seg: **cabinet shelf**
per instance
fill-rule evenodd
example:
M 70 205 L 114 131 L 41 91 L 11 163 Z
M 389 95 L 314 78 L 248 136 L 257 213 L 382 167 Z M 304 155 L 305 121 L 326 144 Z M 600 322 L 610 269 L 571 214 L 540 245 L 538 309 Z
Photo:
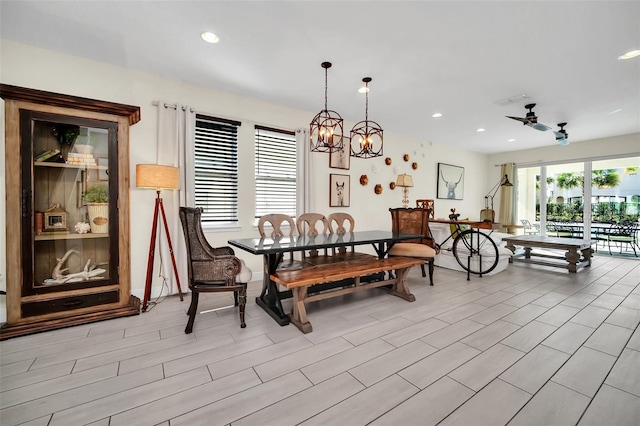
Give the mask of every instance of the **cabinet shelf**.
M 88 170 L 107 170 L 109 167 L 99 165 L 79 164 L 58 163 L 54 162 L 38 162 L 34 161 L 34 166 L 37 167 L 65 168 L 73 169 Z
M 90 233 L 84 234 L 76 234 L 68 233 L 70 234 L 46 235 L 35 235 L 35 241 L 63 240 L 78 239 L 87 239 L 108 238 L 110 234 L 94 234 Z

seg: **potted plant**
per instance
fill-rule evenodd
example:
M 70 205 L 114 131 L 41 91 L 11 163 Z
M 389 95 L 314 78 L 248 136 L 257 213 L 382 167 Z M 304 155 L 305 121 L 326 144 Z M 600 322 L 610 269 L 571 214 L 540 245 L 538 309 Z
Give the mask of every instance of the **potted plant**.
M 108 189 L 105 185 L 98 185 L 100 184 L 91 186 L 83 195 L 82 198 L 87 204 L 90 225 L 92 233 L 108 233 L 109 218 Z

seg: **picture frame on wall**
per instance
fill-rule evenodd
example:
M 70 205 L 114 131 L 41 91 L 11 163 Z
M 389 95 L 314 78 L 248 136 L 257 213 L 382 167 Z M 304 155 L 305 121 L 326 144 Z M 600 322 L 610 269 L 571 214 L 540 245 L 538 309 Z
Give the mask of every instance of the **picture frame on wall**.
M 437 198 L 439 199 L 462 200 L 464 193 L 464 169 L 463 167 L 442 163 L 438 163 L 437 192 Z
M 331 207 L 350 207 L 350 175 L 338 174 L 330 174 L 330 188 L 329 192 L 330 196 L 329 205 Z
M 331 168 L 349 170 L 350 168 L 350 138 L 343 136 L 343 145 L 342 149 L 334 152 L 329 152 L 329 167 Z

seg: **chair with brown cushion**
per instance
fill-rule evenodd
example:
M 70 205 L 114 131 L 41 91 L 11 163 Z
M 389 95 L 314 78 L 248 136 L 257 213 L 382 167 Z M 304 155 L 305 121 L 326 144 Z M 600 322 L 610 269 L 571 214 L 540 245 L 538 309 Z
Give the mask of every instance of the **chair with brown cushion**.
M 200 292 L 217 292 L 230 291 L 234 292 L 235 306 L 239 306 L 239 312 L 241 328 L 246 328 L 245 311 L 247 284 L 252 275 L 250 270 L 245 266 L 242 260 L 234 256 L 234 250 L 230 247 L 222 247 L 214 248 L 210 246 L 204 235 L 201 224 L 202 208 L 180 207 L 179 214 L 186 243 L 188 262 L 188 281 L 191 292 L 191 303 L 188 310 L 189 319 L 185 330 L 186 334 L 192 333 Z
M 344 234 L 348 232 L 353 232 L 355 225 L 355 220 L 350 214 L 342 212 L 330 213 L 328 217 L 329 227 L 329 232 L 337 234 Z M 337 250 L 339 254 L 346 254 L 346 247 L 339 247 Z M 354 246 L 350 246 L 352 254 L 355 250 Z M 335 253 L 335 249 L 333 249 L 334 255 Z
M 268 236 L 273 239 L 277 240 L 287 236 L 291 238 L 295 235 L 296 228 L 292 217 L 285 214 L 274 213 L 261 216 L 258 222 L 258 230 L 261 238 L 267 238 L 267 230 L 265 229 L 265 225 L 269 224 L 272 229 Z M 288 262 L 281 262 L 279 268 L 288 268 L 299 262 L 294 261 L 293 252 L 290 252 L 290 258 Z M 289 227 L 288 235 L 281 229 L 283 224 L 287 223 Z
M 414 240 L 409 240 L 405 242 L 395 243 L 389 251 L 389 256 L 399 256 L 414 257 L 423 259 L 429 263 L 429 275 L 430 285 L 433 285 L 433 281 L 434 259 L 437 254 L 436 245 L 430 233 L 428 224 L 431 210 L 422 208 L 389 208 L 392 219 L 392 232 L 422 235 L 424 237 Z M 421 264 L 422 276 L 426 277 L 424 264 Z
M 419 208 L 426 209 L 430 209 L 431 211 L 430 215 L 430 219 L 435 219 L 435 203 L 433 199 L 416 199 L 416 207 Z
M 296 224 L 297 230 L 299 235 L 307 235 L 313 237 L 322 234 L 326 234 L 329 228 L 329 223 L 327 218 L 323 215 L 319 213 L 304 213 L 297 217 Z M 318 257 L 318 250 L 312 250 L 308 253 L 310 257 Z M 307 254 L 304 250 L 301 257 L 305 258 Z M 325 248 L 325 256 L 328 255 L 328 249 Z

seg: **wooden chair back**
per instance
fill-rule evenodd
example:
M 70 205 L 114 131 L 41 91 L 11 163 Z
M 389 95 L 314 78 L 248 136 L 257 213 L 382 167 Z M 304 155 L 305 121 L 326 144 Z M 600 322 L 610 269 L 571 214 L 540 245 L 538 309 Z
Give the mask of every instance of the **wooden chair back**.
M 261 237 L 263 238 L 267 237 L 267 232 L 265 230 L 265 225 L 268 224 L 272 226 L 272 230 L 268 237 L 275 239 L 281 238 L 285 235 L 281 228 L 284 223 L 288 224 L 290 229 L 288 235 L 290 237 L 295 235 L 295 229 L 296 229 L 293 218 L 291 216 L 284 214 L 269 214 L 260 217 L 258 223 L 258 230 Z
M 263 238 L 267 237 L 267 233 L 265 229 L 265 224 L 271 224 L 272 230 L 269 237 L 275 240 L 279 239 L 285 236 L 285 235 L 281 228 L 284 223 L 287 223 L 289 227 L 289 232 L 287 236 L 294 237 L 296 228 L 292 217 L 288 215 L 274 213 L 276 214 L 269 214 L 259 217 L 258 226 L 259 235 Z M 290 262 L 293 262 L 294 257 L 293 252 L 289 252 Z
M 430 209 L 431 211 L 429 216 L 431 219 L 435 219 L 435 207 L 434 203 L 435 203 L 433 199 L 416 199 L 416 206 L 417 208 L 426 209 Z
M 329 231 L 332 233 L 342 234 L 348 232 L 353 232 L 355 225 L 355 221 L 353 217 L 347 213 L 339 212 L 337 213 L 331 213 L 328 217 L 329 227 Z M 345 224 L 348 224 L 348 230 L 345 225 Z
M 344 234 L 348 232 L 353 232 L 355 225 L 355 220 L 350 214 L 342 212 L 335 213 L 331 213 L 328 217 L 329 227 L 329 233 Z M 337 251 L 340 254 L 346 254 L 346 247 L 339 247 Z M 355 247 L 351 245 L 351 252 L 354 253 L 355 251 Z M 335 255 L 337 249 L 332 249 L 333 254 Z
M 436 246 L 429 229 L 429 218 L 431 215 L 431 210 L 423 208 L 391 208 L 389 209 L 392 219 L 392 232 L 402 233 L 419 234 L 423 236 L 422 238 L 414 240 L 403 241 L 405 242 L 409 242 L 425 244 L 433 248 Z
M 320 234 L 326 234 L 329 228 L 329 223 L 327 218 L 323 214 L 317 213 L 303 213 L 297 218 L 296 223 L 297 230 L 299 235 L 316 236 Z M 318 250 L 311 250 L 308 254 L 309 257 L 318 257 Z M 301 251 L 303 259 L 308 256 L 306 251 Z M 325 248 L 325 256 L 328 255 L 328 249 Z

